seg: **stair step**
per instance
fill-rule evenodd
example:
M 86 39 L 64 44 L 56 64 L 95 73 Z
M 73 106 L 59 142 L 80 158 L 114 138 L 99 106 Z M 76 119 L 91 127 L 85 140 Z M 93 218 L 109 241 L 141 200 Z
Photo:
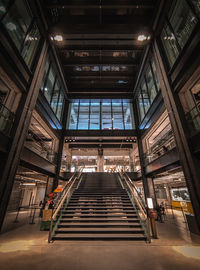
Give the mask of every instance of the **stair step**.
M 94 207 L 98 208 L 109 207 L 130 207 L 134 208 L 133 207 L 131 203 L 127 204 L 95 204 L 81 203 L 73 204 L 69 203 L 68 205 L 64 205 L 63 210 L 65 206 L 66 207 L 74 207 L 72 208 L 77 207 Z
M 75 234 L 77 235 L 73 234 L 71 235 L 69 234 L 60 234 L 53 237 L 52 240 L 74 240 L 72 241 L 79 240 L 85 241 L 96 240 L 100 240 L 115 241 L 113 240 L 120 241 L 145 241 L 146 239 L 146 237 L 142 234 Z
M 106 218 L 113 217 L 133 217 L 137 218 L 137 215 L 131 214 L 108 214 L 110 215 L 106 214 L 81 214 L 77 215 L 69 214 L 66 214 L 62 215 L 62 218 L 73 217 L 82 217 L 80 218 L 85 217 L 108 217 Z
M 120 228 L 141 228 L 141 224 L 137 224 L 119 223 L 111 223 L 107 222 L 98 224 L 99 223 L 86 223 L 82 222 L 79 224 L 75 223 L 67 224 L 60 224 L 59 223 L 58 228 L 105 228 L 115 228 L 113 227 Z
M 141 221 L 137 218 L 128 218 L 124 219 L 108 218 L 110 219 L 106 218 L 94 218 L 90 217 L 92 218 L 71 218 L 63 219 L 63 217 L 60 221 L 60 223 L 81 223 L 88 222 L 86 223 L 93 222 L 98 222 L 100 223 L 105 222 L 109 224 L 110 223 L 119 222 L 123 224 L 135 223 L 139 223 Z
M 122 200 L 111 200 L 113 199 L 105 200 L 104 198 L 103 202 L 101 199 L 101 201 L 97 199 L 95 200 L 96 199 L 91 200 L 87 199 L 75 199 L 71 198 L 70 201 L 71 202 L 85 202 L 89 203 L 90 202 L 101 203 L 105 202 L 103 203 L 108 202 L 129 202 L 130 204 L 130 199 Z
M 121 209 L 111 209 L 97 210 L 93 208 L 94 209 L 89 208 L 91 209 L 84 209 L 82 208 L 78 209 L 76 208 L 75 210 L 67 209 L 62 211 L 62 213 L 81 213 L 79 212 L 84 213 L 106 213 L 104 212 L 109 213 L 137 213 L 135 212 L 137 211 L 132 208 L 132 210 L 124 210 L 123 208 Z
M 128 210 L 136 210 L 132 207 L 128 207 L 110 206 L 109 207 L 107 206 L 102 207 L 98 206 L 82 206 L 78 205 L 73 207 L 68 205 L 67 209 L 65 210 L 70 209 L 68 210 L 75 209 L 85 209 L 83 210 L 88 209 L 94 209 L 101 210 L 99 209 L 105 210 L 110 209 L 114 210 L 112 209 Z
M 145 232 L 140 228 L 141 229 L 135 228 L 61 228 L 55 231 L 56 235 L 57 234 L 63 233 L 61 234 L 67 233 L 65 234 L 72 233 L 76 233 L 83 234 L 81 233 L 88 234 L 100 234 L 104 233 L 115 234 L 141 234 Z

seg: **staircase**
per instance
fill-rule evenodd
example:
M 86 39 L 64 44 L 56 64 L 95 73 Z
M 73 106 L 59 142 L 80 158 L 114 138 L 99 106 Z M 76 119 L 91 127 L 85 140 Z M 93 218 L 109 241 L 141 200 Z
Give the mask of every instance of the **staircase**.
M 78 188 L 74 191 L 68 204 L 64 204 L 60 214 L 60 218 L 54 231 L 54 234 L 51 240 L 135 240 L 133 241 L 142 240 L 146 240 L 146 236 L 144 234 L 137 211 L 133 206 L 126 191 L 122 187 L 117 174 L 99 173 L 86 173 L 83 174 L 81 183 Z

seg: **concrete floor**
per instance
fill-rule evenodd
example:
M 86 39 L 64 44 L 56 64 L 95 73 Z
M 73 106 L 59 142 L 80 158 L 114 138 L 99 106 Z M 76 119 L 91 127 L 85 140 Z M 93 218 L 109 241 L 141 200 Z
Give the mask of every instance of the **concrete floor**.
M 39 231 L 39 220 L 33 225 L 26 225 L 20 226 L 10 231 L 0 235 L 0 264 L 2 270 L 45 270 L 59 270 L 63 269 L 72 270 L 120 270 L 147 269 L 162 270 L 167 269 L 174 270 L 196 270 L 200 269 L 200 238 L 195 235 L 191 236 L 185 228 L 177 225 L 181 218 L 173 219 L 169 214 L 165 223 L 157 223 L 159 239 L 153 240 L 151 244 L 143 242 L 108 242 L 104 241 L 86 242 L 55 242 L 51 244 L 47 243 L 48 232 Z

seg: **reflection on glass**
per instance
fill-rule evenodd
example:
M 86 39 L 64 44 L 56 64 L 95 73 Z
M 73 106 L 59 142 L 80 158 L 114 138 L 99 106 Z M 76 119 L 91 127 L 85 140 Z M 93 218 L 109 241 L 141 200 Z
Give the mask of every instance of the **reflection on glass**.
M 36 24 L 32 23 L 34 19 L 28 6 L 26 2 L 27 1 L 19 0 L 14 2 L 3 19 L 2 22 L 6 29 L 10 37 L 22 56 L 28 67 L 31 68 L 32 63 L 39 43 L 40 38 L 40 34 Z M 5 6 L 4 1 L 0 1 L 0 14 L 5 11 Z
M 141 84 L 141 94 L 143 98 L 143 101 L 145 113 L 147 113 L 147 112 L 150 107 L 150 103 L 151 105 L 150 101 L 149 96 L 147 89 L 145 80 L 143 80 Z
M 8 0 L 0 0 L 0 18 L 6 13 L 7 7 L 9 3 Z
M 170 67 L 172 67 L 188 40 L 195 27 L 198 22 L 197 16 L 199 15 L 199 1 L 194 1 L 190 0 L 193 4 L 197 14 L 194 14 L 191 8 L 188 4 L 186 0 L 177 0 L 172 2 L 173 4 L 170 10 L 168 15 L 168 19 L 161 34 L 161 39 Z
M 123 100 L 123 109 L 124 123 L 125 129 L 128 130 L 133 129 L 133 125 L 134 127 L 133 123 L 132 118 L 133 120 L 133 110 L 131 105 L 130 102 L 125 101 L 127 100 Z
M 57 111 L 56 115 L 59 120 L 61 121 L 62 116 L 63 112 L 64 99 L 64 95 L 61 89 L 59 99 L 57 107 Z
M 155 98 L 157 94 L 156 89 L 154 82 L 153 76 L 151 71 L 150 66 L 147 70 L 146 75 L 146 80 L 149 93 L 150 102 L 152 103 Z
M 78 129 L 82 130 L 86 130 L 88 129 L 89 121 L 89 100 L 82 100 L 80 101 L 79 114 Z
M 100 129 L 100 100 L 91 100 L 90 111 L 90 124 L 89 129 L 96 130 Z
M 55 85 L 52 98 L 51 103 L 51 107 L 53 110 L 55 114 L 57 110 L 58 98 L 59 98 L 60 86 L 58 82 L 58 80 Z
M 111 109 L 111 100 L 109 99 L 105 100 L 103 100 L 102 103 L 102 129 L 112 129 L 112 122 L 113 118 L 112 120 Z
M 50 103 L 51 99 L 51 94 L 52 96 L 53 89 L 55 78 L 55 74 L 53 69 L 51 66 L 48 76 L 44 90 L 44 94 L 49 103 Z
M 68 121 L 67 128 L 71 129 L 94 130 L 98 130 L 100 129 L 105 130 L 109 130 L 113 129 L 116 130 L 129 129 L 133 129 L 133 115 L 132 106 L 129 100 L 104 99 L 102 100 L 97 99 L 87 100 L 73 100 L 71 104 L 70 104 Z
M 120 100 L 112 100 L 112 110 L 113 114 L 112 112 L 113 122 L 113 129 L 124 129 L 124 124 L 122 110 L 122 101 Z

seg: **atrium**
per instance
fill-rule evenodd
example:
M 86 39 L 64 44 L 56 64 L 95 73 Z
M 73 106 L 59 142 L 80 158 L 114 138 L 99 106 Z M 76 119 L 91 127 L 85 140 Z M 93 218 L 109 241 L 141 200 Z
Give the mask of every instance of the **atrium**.
M 114 270 L 145 269 L 199 269 L 200 251 L 200 0 L 0 0 L 0 260 L 3 270 L 50 269 L 89 270 L 97 269 Z

